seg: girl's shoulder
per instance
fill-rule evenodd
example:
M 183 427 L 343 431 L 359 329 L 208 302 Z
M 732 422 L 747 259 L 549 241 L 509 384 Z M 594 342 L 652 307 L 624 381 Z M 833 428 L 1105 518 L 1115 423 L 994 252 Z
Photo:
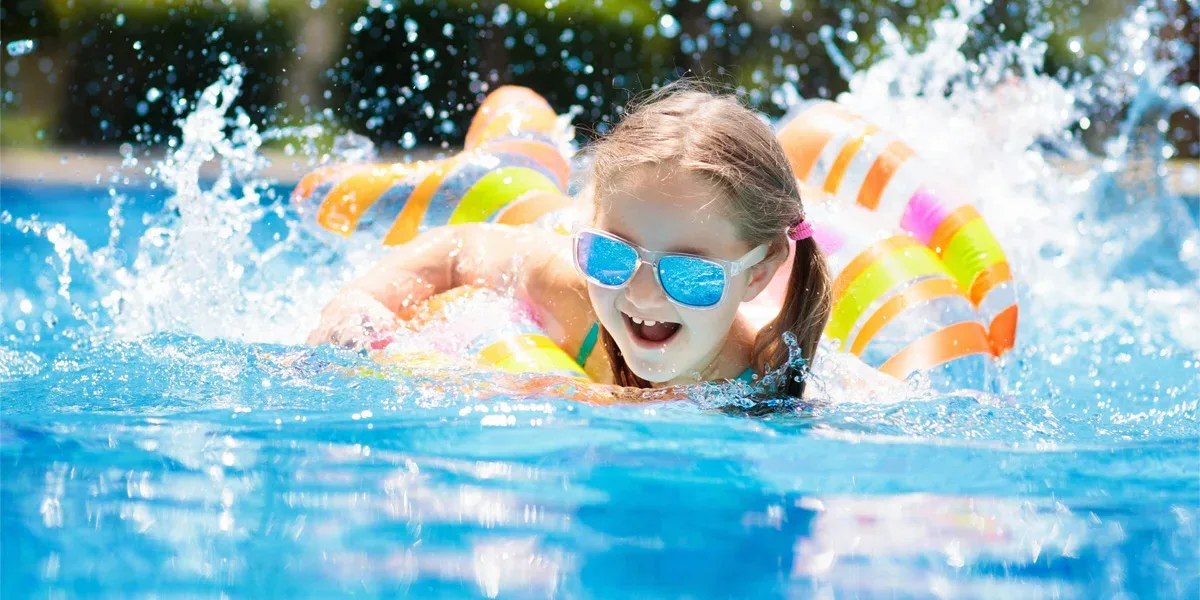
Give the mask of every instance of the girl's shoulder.
M 521 227 L 516 247 L 523 255 L 516 258 L 516 270 L 522 296 L 537 309 L 544 331 L 570 355 L 578 357 L 586 371 L 597 381 L 606 382 L 612 378 L 606 357 L 597 341 L 597 319 L 591 305 L 586 282 L 578 272 L 571 257 L 572 242 L 570 237 L 535 227 Z

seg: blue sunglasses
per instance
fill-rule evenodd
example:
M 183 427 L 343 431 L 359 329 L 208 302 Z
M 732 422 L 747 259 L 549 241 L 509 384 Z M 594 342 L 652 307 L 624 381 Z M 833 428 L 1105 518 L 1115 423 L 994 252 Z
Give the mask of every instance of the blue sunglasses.
M 761 244 L 736 261 L 728 261 L 678 253 L 649 251 L 608 233 L 591 229 L 582 229 L 574 235 L 574 261 L 580 272 L 591 282 L 599 286 L 612 289 L 622 288 L 630 282 L 641 264 L 653 266 L 658 282 L 670 300 L 687 308 L 700 309 L 715 307 L 724 300 L 728 279 L 741 273 L 763 261 L 768 254 L 767 244 Z

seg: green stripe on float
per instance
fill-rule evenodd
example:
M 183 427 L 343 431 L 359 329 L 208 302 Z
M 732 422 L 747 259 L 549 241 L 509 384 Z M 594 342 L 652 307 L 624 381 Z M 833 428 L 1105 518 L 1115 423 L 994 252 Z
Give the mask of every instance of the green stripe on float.
M 1005 260 L 1005 253 L 981 217 L 972 220 L 961 228 L 949 242 L 941 257 L 950 273 L 957 279 L 964 290 L 970 290 L 976 276 L 986 268 Z
M 466 193 L 448 220 L 448 224 L 484 222 L 494 213 L 526 193 L 532 191 L 559 192 L 559 188 L 554 182 L 538 171 L 522 167 L 504 167 L 491 172 L 479 179 Z
M 846 289 L 840 298 L 835 298 L 831 317 L 826 328 L 826 333 L 830 338 L 846 342 L 851 331 L 868 307 L 901 284 L 905 284 L 924 277 L 942 275 L 950 277 L 946 267 L 931 250 L 923 246 L 915 245 L 896 249 L 864 270 Z

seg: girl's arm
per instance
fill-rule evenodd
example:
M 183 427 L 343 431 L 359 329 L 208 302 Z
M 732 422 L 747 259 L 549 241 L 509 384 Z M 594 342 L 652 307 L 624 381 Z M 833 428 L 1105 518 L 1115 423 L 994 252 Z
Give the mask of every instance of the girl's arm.
M 475 271 L 490 268 L 491 262 L 479 250 L 486 244 L 492 256 L 514 254 L 510 237 L 493 231 L 496 226 L 471 224 L 435 228 L 396 248 L 366 273 L 344 285 L 322 311 L 318 327 L 306 339 L 312 345 L 328 343 L 357 348 L 368 347 L 398 325 L 409 310 L 419 306 L 430 297 L 462 285 L 465 278 L 476 279 L 482 274 Z
M 560 312 L 556 298 L 562 292 L 554 290 L 565 283 L 550 274 L 562 272 L 562 268 L 550 268 L 557 250 L 554 241 L 562 237 L 536 228 L 487 224 L 466 224 L 433 228 L 394 250 L 366 273 L 343 286 L 322 312 L 319 327 L 308 336 L 308 344 L 331 343 L 348 347 L 365 348 L 382 339 L 414 310 L 435 295 L 463 285 L 476 285 L 498 289 L 514 289 L 523 296 L 531 295 L 551 312 Z M 581 306 L 567 307 L 576 312 Z

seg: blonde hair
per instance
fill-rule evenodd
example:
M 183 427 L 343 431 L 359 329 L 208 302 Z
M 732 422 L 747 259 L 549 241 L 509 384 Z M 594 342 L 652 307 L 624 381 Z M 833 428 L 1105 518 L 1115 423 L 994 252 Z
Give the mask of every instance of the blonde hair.
M 589 193 L 599 203 L 605 189 L 637 166 L 668 165 L 702 176 L 726 192 L 727 213 L 739 228 L 742 239 L 751 247 L 774 241 L 786 249 L 786 230 L 801 221 L 805 211 L 789 160 L 770 127 L 731 95 L 712 92 L 703 83 L 681 79 L 632 104 L 614 130 L 588 147 L 592 165 Z M 782 337 L 786 332 L 794 335 L 805 363 L 810 364 L 831 310 L 831 284 L 825 259 L 811 237 L 795 244 L 796 252 L 781 313 L 757 334 L 750 362 L 759 376 L 789 363 L 789 350 Z M 646 388 L 651 384 L 632 373 L 611 335 L 602 328 L 602 340 L 612 365 L 615 384 Z M 789 366 L 780 391 L 797 398 L 802 394 L 804 374 Z

